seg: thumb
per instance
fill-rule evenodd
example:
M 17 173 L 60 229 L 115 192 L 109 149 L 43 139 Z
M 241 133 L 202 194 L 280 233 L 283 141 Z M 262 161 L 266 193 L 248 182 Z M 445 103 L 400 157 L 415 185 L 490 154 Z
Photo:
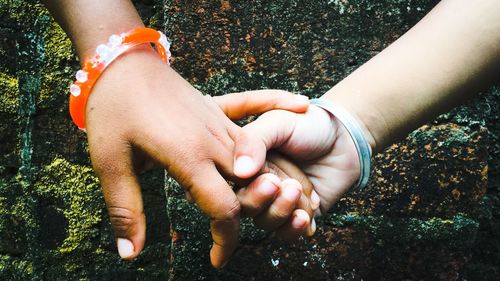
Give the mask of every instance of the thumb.
M 258 90 L 227 94 L 226 95 L 213 97 L 213 99 L 229 119 L 234 120 L 242 119 L 249 116 L 266 112 L 275 109 L 281 109 L 299 113 L 307 111 L 309 104 L 308 96 L 294 94 L 286 91 L 280 90 L 266 89 L 268 90 Z
M 124 175 L 113 184 L 103 184 L 104 194 L 110 194 L 105 196 L 106 203 L 110 220 L 116 239 L 118 253 L 122 259 L 130 260 L 138 256 L 144 247 L 146 228 L 146 220 L 143 207 L 142 197 L 140 193 L 140 187 L 135 177 L 131 177 Z
M 130 260 L 138 256 L 142 250 L 145 242 L 146 222 L 143 207 L 140 185 L 134 171 L 130 155 L 125 149 L 121 149 L 115 145 L 107 145 L 102 143 L 98 146 L 91 146 L 90 148 L 93 166 L 96 173 L 99 177 L 110 220 L 116 238 L 116 242 L 118 253 L 122 259 Z
M 277 148 L 286 142 L 293 134 L 298 115 L 289 111 L 279 110 L 274 110 L 265 113 L 252 122 L 243 127 L 235 141 L 234 154 L 234 173 L 237 177 L 244 178 L 249 178 L 253 176 L 264 166 L 266 158 L 267 151 L 273 148 Z

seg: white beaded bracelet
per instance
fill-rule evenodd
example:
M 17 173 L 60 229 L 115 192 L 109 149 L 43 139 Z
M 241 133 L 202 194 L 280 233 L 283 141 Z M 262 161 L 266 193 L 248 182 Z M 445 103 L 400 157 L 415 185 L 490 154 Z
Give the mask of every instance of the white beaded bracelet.
M 71 85 L 69 90 L 71 94 L 69 104 L 70 114 L 74 122 L 81 130 L 85 130 L 85 111 L 87 100 L 94 85 L 104 71 L 117 57 L 133 48 L 135 46 L 148 43 L 155 44 L 157 53 L 165 63 L 169 64 L 170 52 L 170 43 L 167 38 L 163 33 L 150 28 L 143 28 L 136 28 L 126 33 L 110 36 L 107 43 L 97 46 L 95 55 L 86 59 L 83 65 L 83 69 L 77 72 L 75 82 Z
M 360 176 L 354 187 L 357 188 L 363 188 L 367 185 L 371 171 L 371 156 L 372 152 L 370 147 L 358 122 L 350 113 L 343 109 L 324 99 L 312 99 L 309 103 L 323 109 L 332 115 L 340 121 L 346 129 L 354 142 L 359 159 L 360 167 Z

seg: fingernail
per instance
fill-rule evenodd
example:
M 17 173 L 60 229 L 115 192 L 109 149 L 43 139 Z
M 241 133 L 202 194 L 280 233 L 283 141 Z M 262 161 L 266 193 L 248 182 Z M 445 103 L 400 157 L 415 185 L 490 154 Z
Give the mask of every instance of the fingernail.
M 307 102 L 309 101 L 309 97 L 304 95 L 296 95 L 295 97 L 296 101 L 303 103 L 303 102 Z
M 185 191 L 185 195 L 186 199 L 189 203 L 193 203 L 194 201 L 194 200 L 190 192 L 189 191 Z
M 234 170 L 235 174 L 240 175 L 245 175 L 249 173 L 253 170 L 255 166 L 254 162 L 252 158 L 244 155 L 245 156 L 239 156 L 236 160 L 234 166 Z
M 258 188 L 260 192 L 264 194 L 265 195 L 274 195 L 278 189 L 278 186 L 269 180 L 268 179 L 264 179 Z
M 117 238 L 117 244 L 118 252 L 121 258 L 123 258 L 123 259 L 131 257 L 134 253 L 134 247 L 131 241 L 127 239 L 121 238 Z
M 294 201 L 297 200 L 298 196 L 300 195 L 300 191 L 296 188 L 295 187 L 291 187 L 287 186 L 289 187 L 285 187 L 283 193 L 283 197 L 290 201 Z
M 315 235 L 314 234 L 316 230 L 316 223 L 314 217 L 311 222 L 310 227 L 309 236 Z
M 320 204 L 320 198 L 318 194 L 313 190 L 311 193 L 311 206 L 313 210 L 315 210 L 319 208 Z
M 306 212 L 296 212 L 292 220 L 292 224 L 293 228 L 298 229 L 299 229 L 303 228 L 305 224 L 309 221 L 309 217 Z

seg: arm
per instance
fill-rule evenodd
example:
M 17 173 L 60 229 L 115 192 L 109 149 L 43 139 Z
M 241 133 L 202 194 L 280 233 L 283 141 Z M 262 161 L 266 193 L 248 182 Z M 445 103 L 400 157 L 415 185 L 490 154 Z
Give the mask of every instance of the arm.
M 144 25 L 135 8 L 130 0 L 105 1 L 87 0 L 89 1 L 68 0 L 64 1 L 60 0 L 43 0 L 45 5 L 70 38 L 74 46 L 81 61 L 94 54 L 96 48 L 100 43 L 105 43 L 111 34 L 119 34 Z
M 323 97 L 345 108 L 358 117 L 365 126 L 367 135 L 374 151 L 379 151 L 433 118 L 459 104 L 464 100 L 489 86 L 494 81 L 499 79 L 500 67 L 500 2 L 493 0 L 469 1 L 465 0 L 448 0 L 440 3 L 415 26 L 390 46 L 362 66 L 327 92 Z
M 88 100 L 86 111 L 86 127 L 92 165 L 99 178 L 115 235 L 120 256 L 125 259 L 135 258 L 140 252 L 144 245 L 146 227 L 141 194 L 137 173 L 152 163 L 160 163 L 189 192 L 198 205 L 211 218 L 211 232 L 214 242 L 210 255 L 213 266 L 219 267 L 227 261 L 238 243 L 240 204 L 236 195 L 221 174 L 232 177 L 234 140 L 240 133 L 240 128 L 230 121 L 212 99 L 205 98 L 171 68 L 160 61 L 150 48 L 142 46 L 122 55 L 109 66 L 97 82 Z M 110 34 L 118 34 L 143 25 L 132 3 L 127 0 L 46 0 L 45 4 L 70 37 L 82 62 L 93 53 L 97 45 L 106 42 Z M 261 100 L 263 107 L 270 103 L 277 108 L 285 108 L 302 112 L 306 110 L 308 102 L 302 99 L 291 99 L 288 95 L 286 101 L 275 99 Z M 259 110 L 257 105 L 252 110 Z
M 444 0 L 414 27 L 394 43 L 328 91 L 323 97 L 346 109 L 357 118 L 374 152 L 378 152 L 419 126 L 456 105 L 499 79 L 500 67 L 500 3 L 495 0 L 468 1 L 464 0 Z M 260 143 L 254 144 L 241 141 L 236 144 L 235 157 L 248 156 L 254 160 L 256 166 L 261 166 L 265 158 L 266 151 L 261 149 L 262 145 L 268 149 L 276 149 L 294 159 L 308 176 L 321 200 L 321 212 L 327 212 L 360 177 L 359 162 L 353 142 L 341 123 L 318 107 L 311 106 L 305 114 L 296 114 L 284 111 L 269 111 L 245 127 L 246 133 L 260 137 Z M 238 175 L 243 175 L 238 171 L 234 172 Z

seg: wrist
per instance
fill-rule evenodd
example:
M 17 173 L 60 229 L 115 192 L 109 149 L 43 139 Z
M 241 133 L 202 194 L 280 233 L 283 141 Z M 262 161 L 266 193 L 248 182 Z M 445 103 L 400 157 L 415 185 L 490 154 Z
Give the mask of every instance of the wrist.
M 106 25 L 105 27 L 102 26 L 81 32 L 78 36 L 74 36 L 70 33 L 70 38 L 74 46 L 81 65 L 83 66 L 85 60 L 89 58 L 94 55 L 97 47 L 102 43 L 107 41 L 110 35 L 115 34 L 121 34 L 127 32 L 136 28 L 140 28 L 144 27 L 141 21 L 135 21 L 131 22 L 126 22 L 121 24 L 117 26 L 110 26 Z
M 99 79 L 104 71 L 119 57 L 131 51 L 136 51 L 133 47 L 145 46 L 146 55 L 149 55 L 150 51 L 145 43 L 156 45 L 156 51 L 163 61 L 168 64 L 170 54 L 169 50 L 170 44 L 164 34 L 149 28 L 140 28 L 118 35 L 111 35 L 106 43 L 100 44 L 96 49 L 96 53 L 92 57 L 85 60 L 83 68 L 76 73 L 76 80 L 70 87 L 70 113 L 73 120 L 80 129 L 85 129 L 85 111 L 88 98 L 92 91 L 95 84 Z M 143 65 L 141 60 L 138 64 Z
M 372 146 L 376 147 L 373 141 L 371 146 L 367 139 L 370 135 L 366 128 L 362 129 L 359 119 L 342 107 L 332 102 L 325 98 L 317 99 L 310 100 L 311 104 L 321 108 L 327 112 L 342 124 L 343 127 L 350 137 L 351 143 L 354 145 L 358 159 L 359 167 L 359 175 L 358 180 L 354 186 L 357 188 L 363 188 L 367 185 L 371 172 L 371 168 Z
M 325 94 L 322 98 L 326 99 L 335 104 L 343 108 L 353 116 L 357 121 L 372 151 L 372 155 L 373 155 L 381 151 L 387 143 L 388 135 L 390 131 L 383 116 L 376 107 L 370 104 L 366 104 L 355 98 L 346 94 L 337 93 L 334 88 L 325 93 Z
M 106 41 L 111 34 L 120 34 L 136 28 L 144 27 L 141 19 L 131 1 L 113 1 L 91 0 L 82 1 L 76 0 L 45 0 L 44 3 L 56 20 L 67 33 L 73 44 L 82 63 L 87 58 L 93 55 L 94 51 L 98 45 Z

